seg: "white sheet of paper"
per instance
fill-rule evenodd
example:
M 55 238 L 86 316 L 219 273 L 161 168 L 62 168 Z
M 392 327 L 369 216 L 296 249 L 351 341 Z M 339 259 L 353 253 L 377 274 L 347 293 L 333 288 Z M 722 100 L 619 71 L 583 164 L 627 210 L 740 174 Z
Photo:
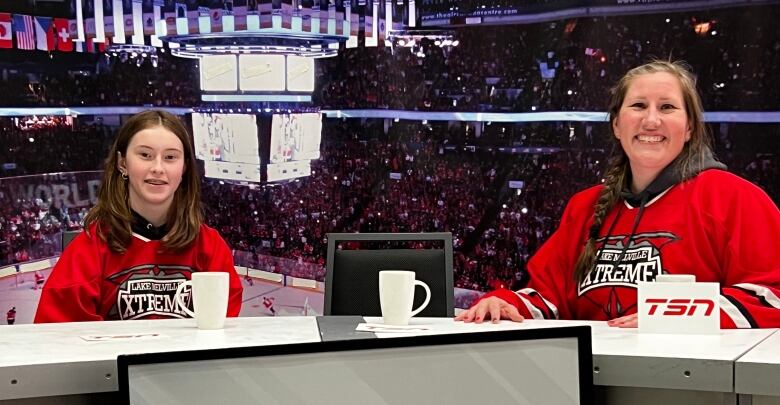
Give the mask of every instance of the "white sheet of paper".
M 79 337 L 86 341 L 94 342 L 99 341 L 127 341 L 142 340 L 155 339 L 165 337 L 165 335 L 158 333 L 126 333 L 122 334 L 93 335 L 83 335 Z

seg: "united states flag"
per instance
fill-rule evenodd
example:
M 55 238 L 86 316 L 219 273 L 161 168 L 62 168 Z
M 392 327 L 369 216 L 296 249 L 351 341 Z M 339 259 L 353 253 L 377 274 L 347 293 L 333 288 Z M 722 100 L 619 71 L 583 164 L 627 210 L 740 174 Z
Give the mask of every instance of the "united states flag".
M 28 15 L 13 15 L 13 27 L 17 41 L 17 48 L 30 50 L 36 48 L 34 33 L 34 28 L 33 17 Z

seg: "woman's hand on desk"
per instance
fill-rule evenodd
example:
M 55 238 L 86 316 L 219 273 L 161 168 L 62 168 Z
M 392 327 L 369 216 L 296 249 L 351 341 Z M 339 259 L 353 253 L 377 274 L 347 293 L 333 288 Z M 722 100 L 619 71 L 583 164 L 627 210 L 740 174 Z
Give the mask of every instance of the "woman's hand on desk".
M 475 305 L 455 317 L 455 321 L 481 323 L 486 320 L 496 323 L 503 319 L 511 320 L 518 322 L 522 322 L 524 318 L 519 312 L 517 308 L 500 298 L 496 297 L 488 297 L 480 301 Z
M 613 327 L 628 328 L 634 328 L 638 327 L 638 315 L 636 314 L 629 315 L 613 319 L 608 321 L 608 325 Z

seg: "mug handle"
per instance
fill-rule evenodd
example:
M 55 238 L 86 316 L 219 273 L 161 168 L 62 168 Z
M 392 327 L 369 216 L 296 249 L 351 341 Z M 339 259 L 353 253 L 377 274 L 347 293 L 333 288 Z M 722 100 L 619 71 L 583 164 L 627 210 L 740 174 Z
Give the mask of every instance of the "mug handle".
M 430 301 L 431 296 L 431 292 L 427 284 L 419 280 L 415 280 L 414 285 L 416 286 L 418 285 L 424 288 L 426 292 L 426 297 L 424 301 L 418 308 L 413 310 L 410 316 L 411 317 L 416 315 L 426 308 Z
M 182 292 L 185 286 L 188 285 L 192 286 L 192 280 L 188 280 L 183 282 L 179 285 L 177 289 L 174 297 L 175 301 L 183 311 L 191 317 L 195 318 L 195 313 L 187 308 L 183 300 Z

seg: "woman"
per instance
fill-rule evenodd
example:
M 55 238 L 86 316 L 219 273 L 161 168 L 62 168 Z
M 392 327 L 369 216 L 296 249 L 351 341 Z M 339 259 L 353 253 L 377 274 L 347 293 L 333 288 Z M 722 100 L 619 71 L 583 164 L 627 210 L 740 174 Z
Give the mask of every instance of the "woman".
M 203 223 L 200 204 L 199 177 L 191 141 L 186 129 L 177 117 L 164 111 L 146 111 L 132 117 L 122 126 L 108 156 L 96 206 L 91 209 L 85 219 L 84 230 L 66 248 L 44 286 L 35 319 L 35 323 L 164 318 L 183 318 L 188 316 L 175 304 L 173 296 L 179 284 L 198 271 L 222 271 L 230 273 L 230 289 L 228 316 L 238 316 L 242 300 L 242 286 L 234 268 L 232 253 L 218 232 Z
M 602 184 L 576 194 L 565 209 L 559 228 L 528 263 L 528 271 L 531 277 L 528 287 L 519 291 L 495 290 L 455 318 L 466 322 L 505 319 L 520 321 L 524 318 L 606 320 L 610 326 L 637 327 L 637 286 L 639 281 L 654 281 L 657 274 L 694 274 L 697 281 L 721 283 L 721 328 L 780 327 L 780 232 L 780 212 L 768 196 L 756 186 L 726 171 L 724 166 L 714 159 L 703 119 L 703 112 L 692 75 L 679 63 L 656 61 L 630 70 L 615 86 L 609 108 L 609 119 L 618 148 Z

